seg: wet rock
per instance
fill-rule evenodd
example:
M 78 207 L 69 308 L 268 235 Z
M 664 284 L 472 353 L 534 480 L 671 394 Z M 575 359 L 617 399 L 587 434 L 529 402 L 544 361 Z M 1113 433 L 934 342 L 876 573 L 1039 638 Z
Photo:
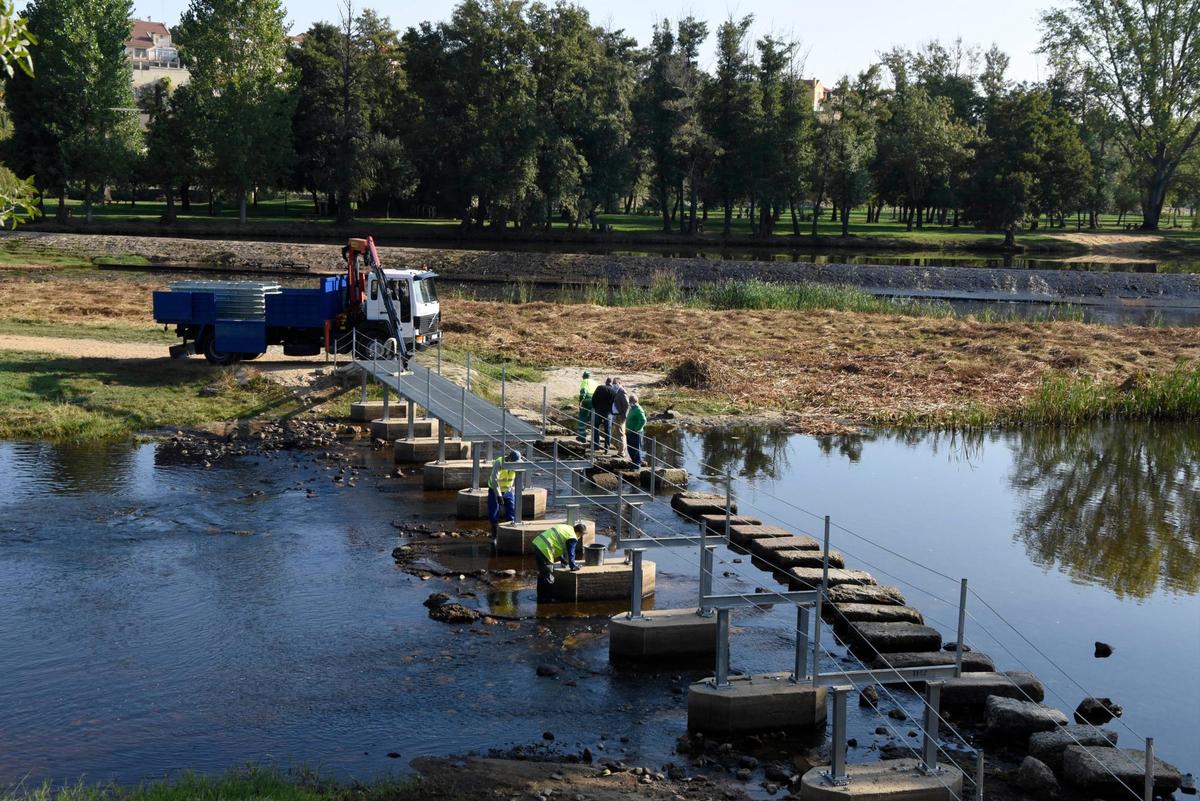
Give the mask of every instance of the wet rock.
M 557 666 L 549 664 L 539 664 L 536 669 L 536 675 L 540 677 L 556 677 L 561 671 Z
M 1063 772 L 1067 781 L 1089 792 L 1115 797 L 1119 794 L 1124 795 L 1131 787 L 1140 795 L 1145 779 L 1145 751 L 1137 749 L 1121 749 L 1105 747 L 1070 745 L 1065 750 L 1063 756 Z M 1182 786 L 1182 775 L 1174 766 L 1155 758 L 1153 764 L 1153 783 L 1155 795 L 1168 796 Z
M 676 753 L 689 753 L 692 749 L 692 742 L 688 735 L 684 734 L 677 739 L 676 748 Z
M 401 754 L 395 751 L 391 751 L 386 754 L 387 758 L 395 759 L 400 758 Z
M 917 751 L 910 745 L 889 741 L 880 746 L 879 750 L 880 758 L 886 760 L 913 758 L 917 756 Z
M 1094 658 L 1106 658 L 1112 655 L 1114 651 L 1113 646 L 1097 640 L 1094 644 Z
M 774 795 L 778 792 L 779 788 L 777 784 L 771 783 L 765 783 L 764 788 L 768 795 Z
M 457 603 L 448 603 L 429 610 L 429 616 L 436 621 L 454 624 L 470 623 L 480 619 L 480 613 Z
M 542 735 L 543 740 L 550 741 L 555 741 L 555 735 L 549 731 L 545 731 Z
M 1036 732 L 1049 731 L 1068 724 L 1067 716 L 1060 711 L 1038 703 L 990 695 L 985 702 L 985 725 L 988 735 L 995 738 L 1027 740 L 1028 736 Z
M 1186 773 L 1182 778 L 1180 788 L 1180 792 L 1186 795 L 1197 795 L 1197 785 L 1195 777 L 1190 773 Z
M 874 685 L 867 685 L 859 692 L 859 707 L 872 708 L 877 706 L 879 698 L 878 693 Z
M 423 605 L 431 609 L 437 608 L 449 603 L 451 599 L 448 594 L 440 592 L 435 592 L 428 596 Z M 401 550 L 399 547 L 395 550 Z
M 902 708 L 894 708 L 888 711 L 888 717 L 893 719 L 902 721 L 909 719 L 907 714 Z
M 744 782 L 748 781 L 751 777 L 752 773 L 750 769 L 745 768 L 741 768 L 735 772 L 735 778 L 740 781 Z
M 749 755 L 740 755 L 738 763 L 740 768 L 753 769 L 758 767 L 759 763 L 758 759 Z
M 878 726 L 874 731 L 874 735 L 885 736 L 888 734 L 888 729 L 883 726 Z
M 789 770 L 786 766 L 775 763 L 770 763 L 764 767 L 764 776 L 768 781 L 783 784 L 790 784 L 795 775 L 793 771 Z
M 1073 714 L 1076 723 L 1083 724 L 1102 725 L 1123 714 L 1123 708 L 1115 703 L 1109 698 L 1088 697 L 1083 699 Z
M 849 738 L 847 741 L 847 748 L 858 748 L 858 742 L 856 738 Z
M 1117 744 L 1118 734 L 1114 731 L 1087 725 L 1070 725 L 1054 730 L 1035 733 L 1029 736 L 1028 747 L 1029 753 L 1055 770 L 1061 770 L 1063 753 L 1069 745 L 1112 747 Z
M 1016 782 L 1019 787 L 1035 798 L 1042 799 L 1050 799 L 1059 797 L 1060 791 L 1056 777 L 1048 766 L 1033 756 L 1026 756 L 1021 763 L 1017 773 Z
M 590 764 L 593 762 L 594 757 L 593 753 L 590 748 L 585 747 L 580 754 L 580 760 L 585 763 Z

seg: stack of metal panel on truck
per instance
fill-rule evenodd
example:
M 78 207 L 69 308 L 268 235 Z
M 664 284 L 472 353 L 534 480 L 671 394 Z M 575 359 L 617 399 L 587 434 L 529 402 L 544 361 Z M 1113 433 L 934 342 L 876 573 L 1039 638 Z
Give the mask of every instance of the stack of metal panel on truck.
M 210 292 L 214 295 L 217 318 L 225 320 L 266 320 L 266 295 L 281 293 L 282 286 L 276 283 L 254 282 L 202 281 L 181 281 L 169 284 L 169 290 L 185 292 Z

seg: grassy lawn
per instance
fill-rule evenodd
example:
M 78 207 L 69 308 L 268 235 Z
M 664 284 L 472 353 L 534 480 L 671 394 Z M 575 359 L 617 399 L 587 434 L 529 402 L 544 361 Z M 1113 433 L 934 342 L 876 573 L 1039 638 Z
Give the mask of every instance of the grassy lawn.
M 0 335 L 48 337 L 95 340 L 104 342 L 162 344 L 165 348 L 181 341 L 170 331 L 164 332 L 161 327 L 142 327 L 118 324 L 86 324 L 28 321 L 17 319 L 0 319 Z
M 79 441 L 116 438 L 162 426 L 183 426 L 286 412 L 293 401 L 282 387 L 247 370 L 240 382 L 235 369 L 217 371 L 203 363 L 65 357 L 17 351 L 0 351 L 0 439 L 41 439 Z

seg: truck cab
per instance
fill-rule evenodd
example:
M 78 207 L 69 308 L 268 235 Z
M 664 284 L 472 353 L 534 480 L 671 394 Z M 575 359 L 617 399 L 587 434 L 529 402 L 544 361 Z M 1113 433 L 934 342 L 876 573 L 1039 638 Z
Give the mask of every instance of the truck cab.
M 384 291 L 390 297 L 399 319 L 401 335 L 409 346 L 422 349 L 437 343 L 441 339 L 440 318 L 440 307 L 437 294 L 435 273 L 408 269 L 383 269 L 384 281 L 380 281 L 375 272 L 368 274 L 365 308 L 367 324 L 370 329 L 380 328 L 385 333 L 388 327 L 388 316 L 384 301 Z

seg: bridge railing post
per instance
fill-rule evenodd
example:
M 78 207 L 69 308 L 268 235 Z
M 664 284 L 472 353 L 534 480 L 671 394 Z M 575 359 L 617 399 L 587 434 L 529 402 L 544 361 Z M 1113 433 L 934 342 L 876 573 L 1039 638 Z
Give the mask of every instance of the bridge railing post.
M 542 400 L 542 435 L 544 439 L 549 436 L 548 429 L 548 387 L 544 385 L 543 387 Z
M 813 635 L 812 666 L 811 673 L 813 686 L 817 686 L 820 671 L 819 667 L 821 644 L 821 630 L 824 599 L 828 589 L 828 574 L 830 533 L 831 523 L 828 514 L 824 519 L 824 538 L 822 564 L 822 579 L 819 592 L 816 600 Z
M 551 487 L 548 498 L 548 505 L 553 508 L 557 506 L 559 468 L 560 460 L 559 449 L 560 443 L 556 438 L 553 443 L 552 447 L 553 457 L 553 462 L 551 483 Z
M 955 660 L 956 676 L 961 677 L 963 669 L 963 661 L 967 595 L 968 591 L 968 580 L 962 577 L 960 587 L 960 596 L 958 616 Z
M 648 445 L 649 447 L 645 449 L 647 453 L 649 465 L 649 491 L 651 496 L 656 495 L 656 452 L 657 446 L 656 441 L 652 438 L 648 438 L 648 443 L 644 441 L 643 446 Z
M 810 610 L 806 605 L 797 605 L 796 637 L 793 674 L 790 680 L 794 683 L 798 683 L 808 678 L 808 654 L 809 642 Z
M 472 490 L 480 490 L 480 451 L 478 442 L 474 442 L 471 447 L 472 455 Z
M 507 439 L 507 418 L 506 395 L 507 372 L 506 365 L 502 365 L 501 390 L 501 447 L 503 447 Z
M 522 520 L 523 495 L 525 480 L 525 470 L 517 470 L 515 476 L 514 491 L 514 523 L 520 525 Z
M 410 398 L 407 404 L 407 437 L 411 442 L 415 437 L 415 402 Z
M 831 739 L 832 750 L 830 770 L 821 773 L 827 784 L 835 786 L 844 786 L 850 782 L 846 770 L 847 728 L 847 695 L 854 687 L 847 685 L 839 685 L 831 688 L 833 695 L 833 715 Z
M 642 595 L 643 591 L 642 570 L 642 563 L 644 552 L 644 548 L 633 548 L 631 552 L 632 565 L 630 611 L 626 618 L 630 620 L 641 620 L 645 618 L 642 612 Z
M 938 765 L 938 745 L 940 714 L 940 697 L 944 681 L 930 681 L 926 683 L 923 722 L 923 740 L 921 770 L 927 775 L 937 775 L 945 772 Z
M 390 407 L 389 398 L 390 394 L 389 389 L 386 383 L 380 382 L 383 394 L 383 416 L 382 418 L 385 423 L 390 421 Z
M 730 687 L 729 674 L 730 665 L 729 642 L 729 609 L 721 608 L 716 611 L 717 623 L 716 666 L 715 665 L 714 687 L 720 689 Z
M 708 603 L 708 598 L 712 595 L 713 569 L 716 546 L 704 545 L 701 551 L 701 563 L 700 570 L 698 615 L 702 617 L 712 617 L 713 609 Z

